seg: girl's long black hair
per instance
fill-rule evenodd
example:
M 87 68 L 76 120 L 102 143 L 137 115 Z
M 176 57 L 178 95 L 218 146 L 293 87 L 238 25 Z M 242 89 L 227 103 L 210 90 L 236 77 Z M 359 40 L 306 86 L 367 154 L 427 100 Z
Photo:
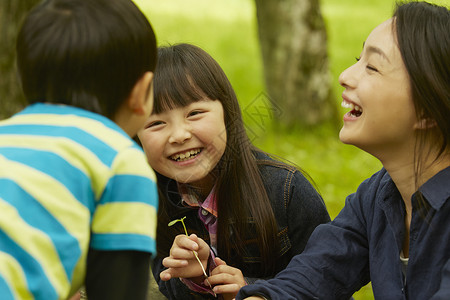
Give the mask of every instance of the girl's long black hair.
M 215 170 L 216 182 L 215 188 L 218 205 L 218 255 L 225 260 L 234 257 L 228 262 L 232 263 L 247 256 L 244 252 L 245 237 L 254 230 L 262 258 L 261 265 L 261 274 L 271 274 L 275 269 L 274 262 L 278 252 L 277 227 L 273 211 L 262 180 L 254 154 L 258 149 L 252 145 L 246 133 L 237 97 L 228 79 L 219 64 L 208 54 L 198 47 L 188 44 L 179 44 L 171 46 L 158 48 L 158 64 L 154 78 L 155 96 L 154 113 L 160 113 L 168 109 L 185 106 L 191 103 L 206 98 L 221 102 L 223 106 L 227 138 L 227 147 Z

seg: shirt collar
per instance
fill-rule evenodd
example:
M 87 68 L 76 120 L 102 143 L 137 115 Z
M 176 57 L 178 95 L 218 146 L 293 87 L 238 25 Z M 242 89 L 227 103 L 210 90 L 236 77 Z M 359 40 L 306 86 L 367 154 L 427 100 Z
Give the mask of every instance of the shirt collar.
M 180 193 L 183 203 L 189 206 L 194 207 L 200 207 L 204 209 L 213 215 L 217 218 L 218 217 L 217 206 L 216 196 L 215 191 L 215 186 L 213 188 L 204 201 L 202 201 L 198 193 L 195 193 L 195 191 L 187 185 L 178 183 L 178 189 Z
M 450 182 L 450 167 L 447 167 L 439 172 L 435 175 L 419 188 L 419 189 L 430 204 L 434 209 L 439 210 L 450 197 L 450 190 L 448 186 Z

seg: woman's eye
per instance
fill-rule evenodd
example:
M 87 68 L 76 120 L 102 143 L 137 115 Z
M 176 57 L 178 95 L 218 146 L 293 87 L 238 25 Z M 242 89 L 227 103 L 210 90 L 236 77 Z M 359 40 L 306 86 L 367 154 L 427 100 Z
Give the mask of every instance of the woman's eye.
M 367 65 L 366 68 L 371 71 L 378 72 L 378 71 L 379 70 L 371 65 Z
M 372 72 L 378 72 L 378 69 L 377 68 L 370 64 L 366 64 L 366 69 Z M 362 61 L 361 60 L 361 55 L 357 57 L 355 57 L 356 62 Z M 368 60 L 364 61 L 367 62 L 367 61 Z

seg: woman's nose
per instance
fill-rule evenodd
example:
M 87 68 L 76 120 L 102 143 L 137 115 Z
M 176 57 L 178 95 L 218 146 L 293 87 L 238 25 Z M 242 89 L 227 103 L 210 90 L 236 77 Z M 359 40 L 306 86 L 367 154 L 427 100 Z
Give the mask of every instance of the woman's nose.
M 356 68 L 357 63 L 349 67 L 342 72 L 339 77 L 339 84 L 345 88 L 354 88 L 356 85 L 356 79 L 355 74 Z
M 169 143 L 177 143 L 182 144 L 192 137 L 191 129 L 189 125 L 184 124 L 182 125 L 176 126 L 172 131 L 170 136 L 169 139 Z

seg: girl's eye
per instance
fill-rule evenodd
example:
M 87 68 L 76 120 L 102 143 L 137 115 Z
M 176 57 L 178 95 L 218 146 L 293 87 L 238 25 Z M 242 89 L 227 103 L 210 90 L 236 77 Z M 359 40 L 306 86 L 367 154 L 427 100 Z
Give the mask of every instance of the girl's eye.
M 200 114 L 204 112 L 200 110 L 195 110 L 190 112 L 189 111 L 188 117 L 193 116 L 199 115 Z
M 154 121 L 149 123 L 144 127 L 146 128 L 150 128 L 158 126 L 164 124 L 164 122 L 162 121 Z

